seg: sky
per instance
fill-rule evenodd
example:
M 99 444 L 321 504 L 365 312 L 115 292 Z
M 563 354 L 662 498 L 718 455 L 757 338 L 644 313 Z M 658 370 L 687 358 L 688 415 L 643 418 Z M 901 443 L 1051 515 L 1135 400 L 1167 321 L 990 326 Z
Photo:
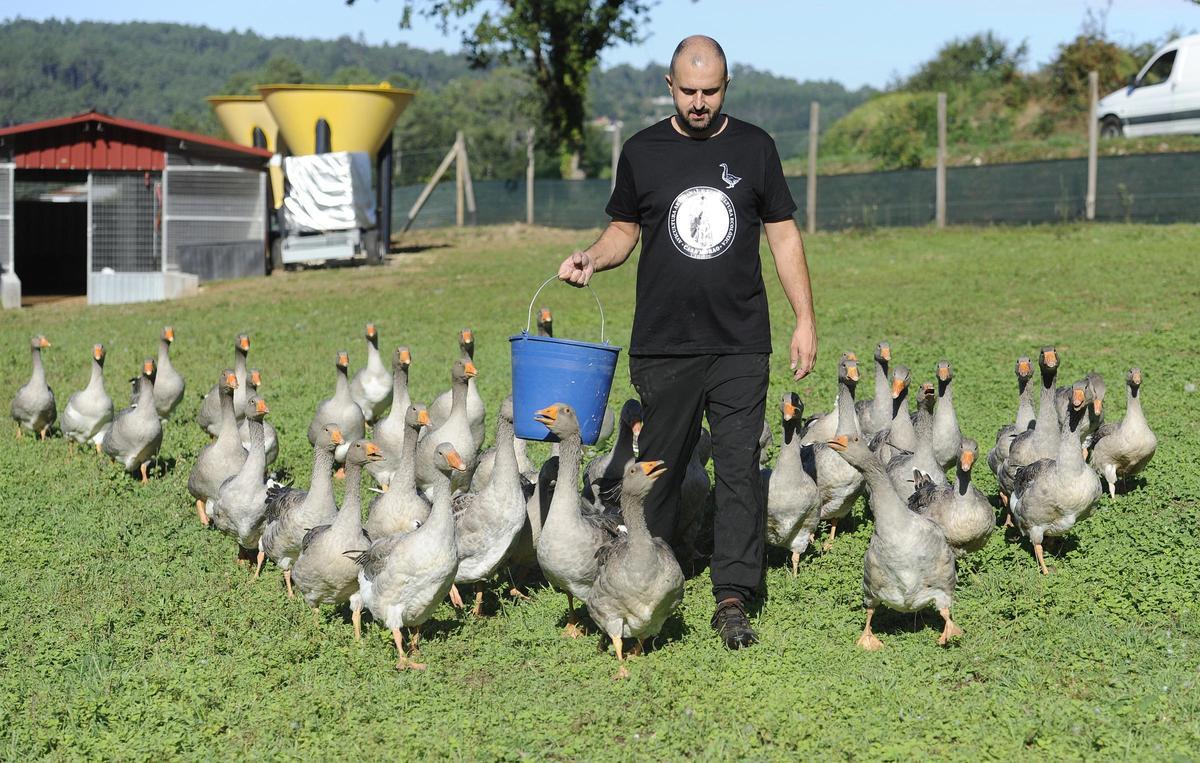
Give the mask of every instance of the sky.
M 907 75 L 951 39 L 990 29 L 1008 41 L 1029 43 L 1028 66 L 1035 67 L 1051 59 L 1057 46 L 1077 35 L 1088 12 L 1104 14 L 1108 35 L 1122 44 L 1162 39 L 1170 30 L 1200 31 L 1200 5 L 1184 0 L 928 0 L 670 0 L 655 3 L 644 26 L 644 40 L 636 45 L 619 44 L 603 52 L 600 65 L 666 63 L 679 39 L 691 33 L 709 34 L 721 42 L 730 61 L 796 79 L 836 80 L 853 89 L 863 85 L 882 87 L 895 77 Z M 251 30 L 261 35 L 327 39 L 348 36 L 374 43 L 402 43 L 429 50 L 458 51 L 459 36 L 444 36 L 433 24 L 418 18 L 412 29 L 399 29 L 402 0 L 358 0 L 352 7 L 339 0 L 291 0 L 287 3 L 208 0 L 198 3 L 170 3 L 159 0 L 107 0 L 99 3 L 80 0 L 6 0 L 0 15 L 39 20 L 50 18 L 103 21 L 164 21 L 203 25 L 222 30 Z

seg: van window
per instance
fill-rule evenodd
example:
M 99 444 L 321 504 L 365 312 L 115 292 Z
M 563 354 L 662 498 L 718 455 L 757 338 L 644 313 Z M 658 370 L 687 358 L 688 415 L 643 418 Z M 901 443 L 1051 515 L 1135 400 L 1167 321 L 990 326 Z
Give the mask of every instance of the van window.
M 1167 81 L 1170 76 L 1176 56 L 1176 50 L 1171 50 L 1161 55 L 1158 59 L 1154 61 L 1138 83 L 1139 87 L 1150 86 L 1160 84 Z

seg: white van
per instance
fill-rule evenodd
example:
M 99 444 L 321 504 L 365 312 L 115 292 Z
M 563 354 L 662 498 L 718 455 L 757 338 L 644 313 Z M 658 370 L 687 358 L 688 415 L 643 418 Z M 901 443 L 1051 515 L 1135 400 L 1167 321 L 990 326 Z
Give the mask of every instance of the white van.
M 1097 113 L 1102 137 L 1133 137 L 1162 134 L 1200 133 L 1200 35 L 1192 35 L 1172 41 L 1159 50 L 1124 89 L 1109 94 L 1099 100 Z

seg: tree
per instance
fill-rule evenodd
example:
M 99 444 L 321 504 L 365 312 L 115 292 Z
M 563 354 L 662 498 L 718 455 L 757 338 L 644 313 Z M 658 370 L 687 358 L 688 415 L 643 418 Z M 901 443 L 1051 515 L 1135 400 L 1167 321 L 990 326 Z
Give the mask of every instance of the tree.
M 522 66 L 531 74 L 541 101 L 542 119 L 552 136 L 572 159 L 572 168 L 577 167 L 584 140 L 588 76 L 597 63 L 599 53 L 616 42 L 639 42 L 641 22 L 647 19 L 650 0 L 461 0 L 405 0 L 400 26 L 408 26 L 414 12 L 438 21 L 444 34 L 457 27 L 464 18 L 482 10 L 476 21 L 461 30 L 463 46 L 473 68 L 486 68 L 495 63 Z M 350 6 L 356 0 L 345 0 Z
M 945 90 L 957 85 L 964 85 L 981 77 L 997 82 L 1010 82 L 1017 73 L 1020 64 L 1027 54 L 1027 46 L 1024 42 L 1012 49 L 1006 42 L 989 31 L 963 39 L 956 39 L 944 45 L 933 59 L 923 64 L 905 83 L 905 89 L 917 91 L 922 90 Z

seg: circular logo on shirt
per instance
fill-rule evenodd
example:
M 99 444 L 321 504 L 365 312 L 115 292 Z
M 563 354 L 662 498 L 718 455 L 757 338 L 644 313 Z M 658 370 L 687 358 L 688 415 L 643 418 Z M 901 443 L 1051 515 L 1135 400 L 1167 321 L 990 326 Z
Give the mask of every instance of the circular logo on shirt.
M 736 216 L 733 204 L 727 195 L 721 190 L 705 186 L 696 186 L 683 191 L 673 201 L 668 219 L 670 235 L 677 249 L 686 256 L 696 259 L 711 259 L 719 256 L 729 249 L 736 233 Z

